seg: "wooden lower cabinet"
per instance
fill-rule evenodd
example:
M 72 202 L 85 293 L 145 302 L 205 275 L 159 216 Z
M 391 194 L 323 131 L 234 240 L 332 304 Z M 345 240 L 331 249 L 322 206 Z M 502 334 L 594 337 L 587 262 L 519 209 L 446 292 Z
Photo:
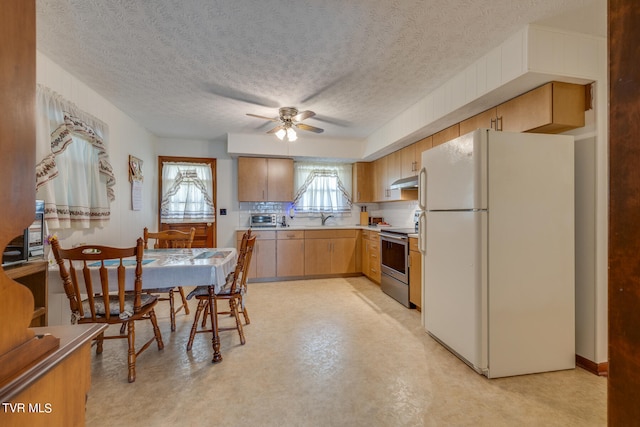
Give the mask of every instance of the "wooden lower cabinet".
M 256 242 L 249 269 L 248 278 L 262 280 L 311 276 L 354 274 L 361 271 L 361 253 L 360 230 L 354 229 L 300 230 L 255 230 L 251 232 L 256 235 Z M 239 249 L 244 231 L 237 231 L 236 236 L 238 249 Z
M 334 274 L 343 274 L 356 273 L 360 266 L 358 250 L 358 230 L 353 229 L 349 230 L 305 230 L 304 265 L 305 276 L 310 276 Z
M 251 233 L 256 236 L 256 240 L 249 268 L 248 279 L 259 279 L 276 277 L 276 231 L 255 231 L 255 228 Z M 244 232 L 237 231 L 237 248 L 239 249 Z
M 409 297 L 410 303 L 414 305 L 419 310 L 421 309 L 422 301 L 422 255 L 418 249 L 418 238 L 410 238 L 409 241 L 410 246 L 409 257 Z
M 276 250 L 276 277 L 290 277 L 303 276 L 305 273 L 305 264 L 304 260 L 305 252 L 305 248 L 304 231 L 300 230 L 294 230 L 290 231 L 277 231 Z
M 379 233 L 375 231 L 363 230 L 362 235 L 362 273 L 371 280 L 379 284 L 381 279 L 380 260 L 380 252 Z

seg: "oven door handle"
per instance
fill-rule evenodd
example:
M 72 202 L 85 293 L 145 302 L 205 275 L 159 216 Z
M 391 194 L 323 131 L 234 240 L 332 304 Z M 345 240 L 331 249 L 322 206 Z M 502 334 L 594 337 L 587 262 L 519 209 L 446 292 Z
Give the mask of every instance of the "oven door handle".
M 380 235 L 381 238 L 384 238 L 393 240 L 406 242 L 408 240 L 408 236 L 399 236 L 391 234 L 388 234 L 381 232 Z

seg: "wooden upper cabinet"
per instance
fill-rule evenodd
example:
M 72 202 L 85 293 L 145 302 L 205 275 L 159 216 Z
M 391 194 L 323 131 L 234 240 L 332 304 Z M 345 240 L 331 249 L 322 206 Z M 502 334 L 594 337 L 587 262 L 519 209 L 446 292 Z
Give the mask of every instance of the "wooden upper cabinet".
M 460 136 L 460 132 L 459 123 L 455 124 L 433 135 L 432 146 L 434 147 L 449 141 L 456 138 Z
M 238 157 L 238 201 L 292 201 L 293 197 L 293 159 L 266 158 Z
M 484 128 L 492 129 L 496 129 L 497 111 L 496 107 L 490 109 L 469 118 L 459 123 L 459 134 L 464 135 L 477 129 Z
M 401 163 L 402 163 L 401 151 L 395 151 L 387 156 L 387 189 L 394 182 L 401 178 L 401 171 L 402 167 Z
M 416 144 L 412 144 L 400 150 L 401 166 L 401 178 L 405 178 L 417 175 L 419 169 L 417 167 L 418 163 L 416 157 L 417 157 Z
M 267 201 L 267 159 L 261 158 L 238 157 L 238 197 L 239 201 Z
M 373 191 L 374 201 L 378 202 L 381 201 L 386 201 L 387 188 L 387 156 L 375 160 L 373 163 L 374 175 L 374 189 Z
M 418 173 L 422 167 L 422 153 L 432 148 L 433 144 L 433 139 L 431 135 L 427 137 L 422 139 L 414 143 L 416 155 L 416 168 Z
M 268 201 L 281 201 L 285 202 L 293 200 L 293 174 L 294 172 L 292 159 L 267 159 L 268 173 L 267 187 Z
M 374 165 L 370 162 L 357 162 L 353 164 L 352 170 L 353 202 L 356 203 L 366 203 L 374 201 L 373 193 L 374 185 L 374 175 L 373 171 Z
M 498 130 L 520 132 L 557 133 L 584 126 L 585 122 L 584 112 L 585 108 L 585 87 L 581 85 L 559 82 L 551 82 L 515 98 L 496 107 L 499 126 Z

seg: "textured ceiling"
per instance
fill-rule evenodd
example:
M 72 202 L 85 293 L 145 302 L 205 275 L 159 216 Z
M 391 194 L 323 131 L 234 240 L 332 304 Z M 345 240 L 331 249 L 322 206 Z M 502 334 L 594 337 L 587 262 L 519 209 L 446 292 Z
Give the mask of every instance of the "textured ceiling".
M 274 0 L 37 0 L 37 37 L 38 49 L 158 136 L 220 140 L 229 132 L 260 133 L 269 130 L 273 123 L 246 116 L 246 112 L 275 118 L 278 107 L 289 106 L 316 111 L 317 116 L 305 122 L 325 129 L 324 137 L 364 138 L 526 24 L 539 21 L 583 32 L 605 33 L 607 19 L 597 14 L 606 10 L 606 0 Z

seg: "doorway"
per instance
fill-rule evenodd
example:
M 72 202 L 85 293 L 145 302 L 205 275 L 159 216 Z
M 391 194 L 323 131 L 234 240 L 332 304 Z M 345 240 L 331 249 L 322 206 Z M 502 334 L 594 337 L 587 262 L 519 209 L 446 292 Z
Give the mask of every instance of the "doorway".
M 216 158 L 202 158 L 158 156 L 158 187 L 159 191 L 158 204 L 158 222 L 160 231 L 171 230 L 188 231 L 192 226 L 196 231 L 192 247 L 205 247 L 212 248 L 217 246 L 216 217 L 216 187 L 217 183 L 216 166 Z

